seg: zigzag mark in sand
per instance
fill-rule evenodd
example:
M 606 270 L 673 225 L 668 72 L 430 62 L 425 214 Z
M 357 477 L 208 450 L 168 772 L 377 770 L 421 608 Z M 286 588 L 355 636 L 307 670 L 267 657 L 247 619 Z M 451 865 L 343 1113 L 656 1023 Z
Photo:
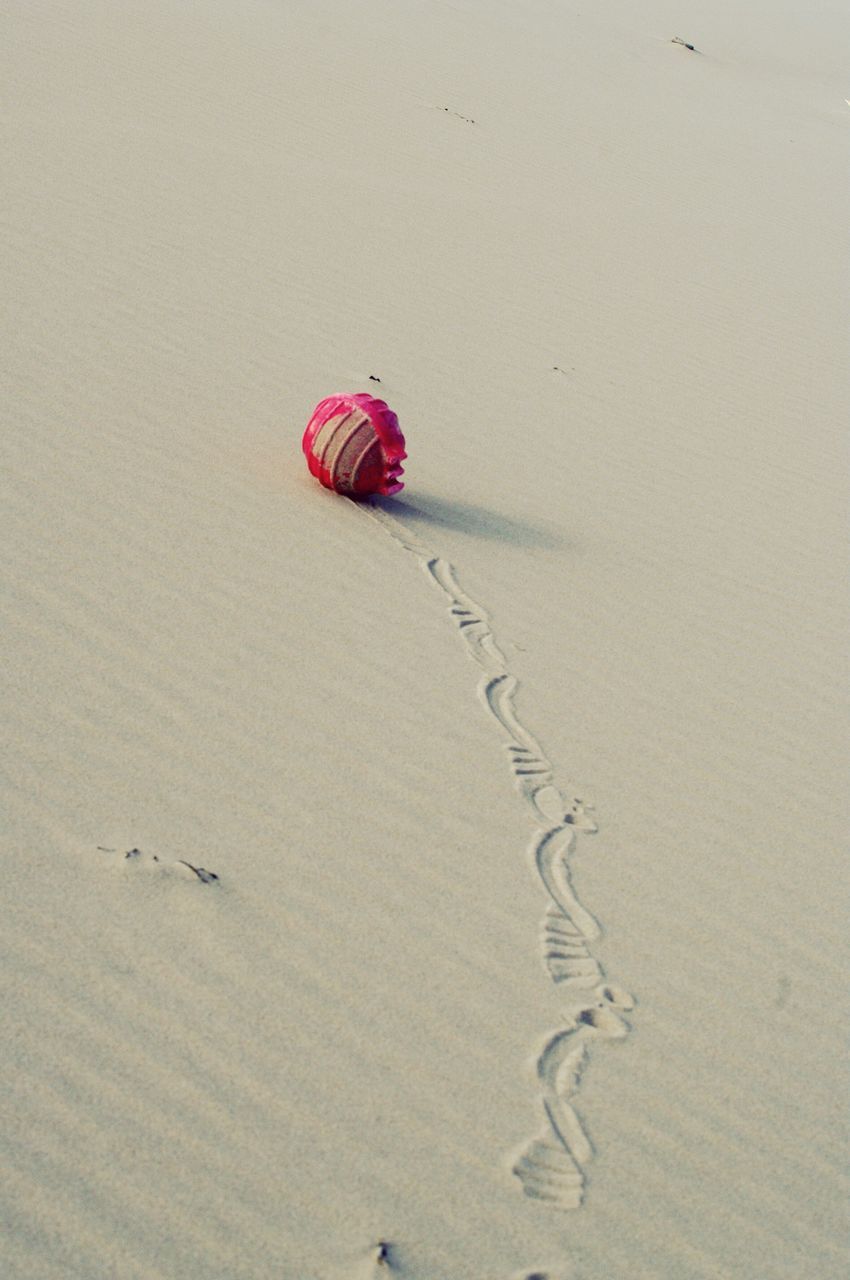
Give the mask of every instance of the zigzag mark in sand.
M 583 1003 L 569 1011 L 562 1026 L 548 1036 L 535 1064 L 545 1122 L 543 1133 L 529 1141 L 511 1164 L 525 1194 L 565 1209 L 576 1209 L 583 1201 L 587 1169 L 594 1151 L 572 1102 L 595 1041 L 623 1039 L 631 1028 L 621 1015 L 634 1007 L 633 998 L 617 987 L 606 984 L 604 970 L 590 949 L 603 936 L 599 923 L 580 902 L 573 887 L 569 866 L 578 832 L 592 833 L 598 830 L 586 804 L 577 797 L 568 803 L 555 785 L 553 768 L 540 743 L 520 720 L 514 702 L 519 687 L 495 638 L 487 612 L 460 587 L 454 566 L 425 547 L 383 507 L 372 503 L 358 505 L 404 549 L 414 555 L 433 584 L 439 589 L 469 655 L 482 672 L 478 687 L 478 698 L 502 735 L 514 784 L 530 812 L 535 830 L 529 848 L 530 861 L 550 900 L 540 929 L 543 962 L 552 980 L 567 991 L 588 992 Z

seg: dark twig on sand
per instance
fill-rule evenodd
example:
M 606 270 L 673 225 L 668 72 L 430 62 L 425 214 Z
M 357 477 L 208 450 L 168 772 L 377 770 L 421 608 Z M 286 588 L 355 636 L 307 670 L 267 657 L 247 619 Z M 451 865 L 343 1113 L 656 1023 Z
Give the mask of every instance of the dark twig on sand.
M 463 121 L 472 125 L 477 124 L 474 119 L 467 117 L 456 111 L 451 110 L 448 106 L 443 106 L 441 109 L 445 112 Z
M 201 867 L 197 867 L 185 860 L 179 859 L 178 863 L 186 867 L 195 874 L 202 883 L 211 883 L 219 880 L 219 876 L 215 873 L 209 871 Z

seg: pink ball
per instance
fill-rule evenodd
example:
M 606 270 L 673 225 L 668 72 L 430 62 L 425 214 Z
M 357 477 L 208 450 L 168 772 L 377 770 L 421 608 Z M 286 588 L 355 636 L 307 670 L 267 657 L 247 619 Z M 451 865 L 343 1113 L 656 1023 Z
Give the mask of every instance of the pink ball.
M 350 497 L 361 497 L 373 494 L 391 495 L 402 490 L 402 461 L 406 458 L 405 443 L 396 416 L 383 401 L 373 398 L 367 393 L 336 394 L 322 400 L 315 408 L 303 436 L 302 445 L 310 471 L 323 486 Z

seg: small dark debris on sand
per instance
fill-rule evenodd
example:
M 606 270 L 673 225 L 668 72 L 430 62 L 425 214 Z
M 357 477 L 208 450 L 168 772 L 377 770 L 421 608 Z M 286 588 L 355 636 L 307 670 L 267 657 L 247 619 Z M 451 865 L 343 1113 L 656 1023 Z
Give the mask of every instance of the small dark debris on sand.
M 442 108 L 438 108 L 467 123 L 475 125 L 476 121 L 473 119 L 465 116 L 458 112 L 452 110 L 447 106 L 443 106 Z
M 164 870 L 169 866 L 182 866 L 194 875 L 198 881 L 204 884 L 211 884 L 219 881 L 219 875 L 207 869 L 193 864 L 181 858 L 172 863 L 162 863 L 160 857 L 155 854 L 145 854 L 139 847 L 134 847 L 123 853 L 123 859 L 132 861 L 149 858 L 151 862 L 159 864 Z M 99 851 L 111 853 L 117 852 L 114 848 L 103 846 L 97 846 Z
M 379 1240 L 374 1247 L 373 1260 L 376 1265 L 381 1267 L 392 1268 L 391 1246 L 387 1241 Z
M 671 42 L 678 44 L 691 51 L 695 51 L 695 46 L 687 42 L 679 36 L 672 38 Z
M 370 374 L 368 379 L 377 383 L 380 383 L 381 381 L 380 377 Z
M 194 873 L 201 882 L 206 884 L 216 882 L 220 879 L 216 873 L 209 871 L 202 867 L 197 867 L 185 860 L 181 859 L 177 861 Z

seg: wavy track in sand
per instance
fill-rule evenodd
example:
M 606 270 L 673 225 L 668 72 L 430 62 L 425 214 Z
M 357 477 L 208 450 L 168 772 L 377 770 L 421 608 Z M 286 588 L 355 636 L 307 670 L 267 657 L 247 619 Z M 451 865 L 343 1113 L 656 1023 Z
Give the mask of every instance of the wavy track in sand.
M 486 611 L 461 588 L 454 567 L 418 542 L 394 517 L 375 503 L 357 504 L 416 560 L 441 593 L 470 656 L 482 672 L 478 687 L 479 701 L 500 730 L 515 786 L 527 806 L 535 828 L 528 850 L 535 871 L 549 898 L 541 929 L 541 947 L 544 964 L 552 980 L 577 996 L 561 1026 L 546 1037 L 536 1062 L 545 1122 L 541 1133 L 526 1143 L 511 1167 L 526 1195 L 572 1210 L 580 1206 L 593 1149 L 572 1103 L 592 1046 L 597 1040 L 622 1039 L 630 1028 L 621 1015 L 634 1007 L 633 999 L 621 989 L 607 983 L 603 969 L 590 948 L 601 936 L 601 926 L 580 902 L 571 882 L 569 863 L 578 831 L 592 833 L 598 828 L 581 799 L 567 800 L 554 784 L 554 771 L 539 742 L 518 717 L 514 701 L 519 687 L 496 640 Z

